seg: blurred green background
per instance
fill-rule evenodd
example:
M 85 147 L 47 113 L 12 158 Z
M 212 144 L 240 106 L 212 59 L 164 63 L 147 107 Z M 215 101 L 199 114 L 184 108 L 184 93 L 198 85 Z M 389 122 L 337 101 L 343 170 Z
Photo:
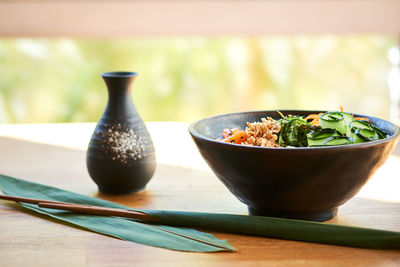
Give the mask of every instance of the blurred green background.
M 95 122 L 101 115 L 107 102 L 107 91 L 99 74 L 108 71 L 134 71 L 140 73 L 133 87 L 133 101 L 145 121 L 173 120 L 178 121 L 193 121 L 209 115 L 246 110 L 275 109 L 319 109 L 338 110 L 340 105 L 347 111 L 389 118 L 390 101 L 387 78 L 391 65 L 387 56 L 389 49 L 395 45 L 395 38 L 388 36 L 367 35 L 347 36 L 324 35 L 320 36 L 280 36 L 245 38 L 207 38 L 199 37 L 131 39 L 27 39 L 0 39 L 0 123 Z

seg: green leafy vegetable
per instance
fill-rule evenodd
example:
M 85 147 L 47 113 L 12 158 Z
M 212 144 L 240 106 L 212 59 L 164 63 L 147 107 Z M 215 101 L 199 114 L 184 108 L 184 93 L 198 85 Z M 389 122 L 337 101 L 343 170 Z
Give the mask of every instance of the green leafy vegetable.
M 333 136 L 328 138 L 324 141 L 323 145 L 327 146 L 342 145 L 349 144 L 353 143 L 353 140 L 351 138 L 344 136 Z
M 341 133 L 342 134 L 346 134 L 348 130 L 349 126 L 349 124 L 353 119 L 352 115 L 348 113 L 342 112 L 329 112 L 322 114 L 320 117 L 320 124 L 322 128 L 329 128 L 334 129 Z
M 359 120 L 361 121 L 354 121 L 350 123 L 349 128 L 349 135 L 354 141 L 354 143 L 360 143 L 377 140 L 380 139 L 385 138 L 387 134 L 385 133 L 372 123 L 367 121 Z
M 315 146 L 322 146 L 327 145 L 328 139 L 332 138 L 333 137 L 340 137 L 343 135 L 334 129 L 326 128 L 325 129 L 319 128 L 321 129 L 314 130 L 310 132 L 307 136 L 308 146 L 312 147 Z
M 386 138 L 387 134 L 371 122 L 363 120 L 354 120 L 353 115 L 345 112 L 326 112 L 320 116 L 319 120 L 320 124 L 320 127 L 309 124 L 303 117 L 297 116 L 286 116 L 279 120 L 281 124 L 281 129 L 278 140 L 279 145 L 283 147 L 287 146 L 302 147 L 328 146 L 367 142 L 376 140 Z
M 280 146 L 288 146 L 301 147 L 308 146 L 307 138 L 307 134 L 311 131 L 315 129 L 315 128 L 307 122 L 304 118 L 296 116 L 291 117 L 287 116 L 280 120 L 281 125 L 281 129 L 279 135 L 278 142 Z

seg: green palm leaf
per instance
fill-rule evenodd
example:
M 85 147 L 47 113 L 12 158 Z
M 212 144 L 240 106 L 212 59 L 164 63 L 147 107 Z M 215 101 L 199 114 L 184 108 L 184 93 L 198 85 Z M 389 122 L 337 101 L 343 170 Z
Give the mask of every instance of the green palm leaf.
M 234 249 L 227 241 L 218 239 L 210 234 L 190 229 L 159 225 L 154 225 L 145 223 L 138 221 L 115 217 L 86 215 L 59 210 L 41 208 L 33 204 L 20 204 L 26 208 L 51 217 L 57 220 L 65 222 L 99 233 L 125 240 L 152 246 L 182 251 L 201 252 L 234 251 Z M 8 176 L 0 175 L 0 189 L 4 194 L 23 197 L 38 198 L 53 201 L 58 201 L 106 207 L 127 209 L 128 207 L 111 202 L 79 194 L 48 186 L 13 178 Z

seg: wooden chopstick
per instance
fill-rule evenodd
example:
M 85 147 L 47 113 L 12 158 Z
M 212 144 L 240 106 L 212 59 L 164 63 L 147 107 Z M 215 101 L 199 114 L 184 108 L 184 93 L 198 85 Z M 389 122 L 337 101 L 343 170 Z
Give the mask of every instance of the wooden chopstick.
M 156 222 L 154 218 L 148 214 L 144 212 L 138 211 L 133 211 L 121 209 L 101 207 L 99 206 L 93 206 L 73 203 L 63 202 L 51 201 L 40 199 L 19 197 L 13 196 L 4 195 L 0 195 L 0 199 L 13 201 L 33 204 L 37 204 L 39 207 L 71 211 L 79 213 L 99 215 L 108 216 L 113 216 L 130 218 Z
M 148 221 L 157 221 L 153 217 L 143 212 L 125 210 L 121 209 L 109 208 L 94 206 L 78 205 L 67 203 L 68 204 L 60 203 L 39 202 L 38 205 L 39 207 L 55 209 L 66 210 L 81 213 L 98 215 L 111 216 L 123 217 L 136 219 L 140 219 Z
M 1 195 L 0 193 L 0 199 L 13 201 L 20 202 L 28 203 L 33 204 L 39 204 L 40 202 L 53 203 L 58 203 L 69 204 L 71 203 L 63 202 L 59 202 L 46 200 L 31 198 L 20 197 L 5 195 Z

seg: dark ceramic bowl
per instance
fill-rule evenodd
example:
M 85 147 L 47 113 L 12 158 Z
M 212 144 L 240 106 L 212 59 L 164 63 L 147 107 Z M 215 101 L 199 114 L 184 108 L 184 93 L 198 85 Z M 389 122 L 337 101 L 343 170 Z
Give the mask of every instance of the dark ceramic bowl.
M 234 128 L 245 129 L 247 122 L 259 121 L 264 117 L 280 118 L 276 111 L 254 111 L 221 115 L 203 119 L 190 125 L 189 131 L 203 157 L 216 175 L 237 198 L 248 206 L 250 215 L 272 216 L 296 219 L 323 221 L 330 219 L 336 215 L 338 207 L 354 196 L 389 156 L 400 136 L 399 127 L 389 121 L 364 115 L 354 114 L 356 116 L 366 117 L 391 136 L 387 138 L 365 143 L 339 146 L 304 148 L 266 148 L 233 144 L 216 141 L 215 139 L 221 137 L 221 133 L 224 128 Z M 319 111 L 286 110 L 281 113 L 305 116 Z

